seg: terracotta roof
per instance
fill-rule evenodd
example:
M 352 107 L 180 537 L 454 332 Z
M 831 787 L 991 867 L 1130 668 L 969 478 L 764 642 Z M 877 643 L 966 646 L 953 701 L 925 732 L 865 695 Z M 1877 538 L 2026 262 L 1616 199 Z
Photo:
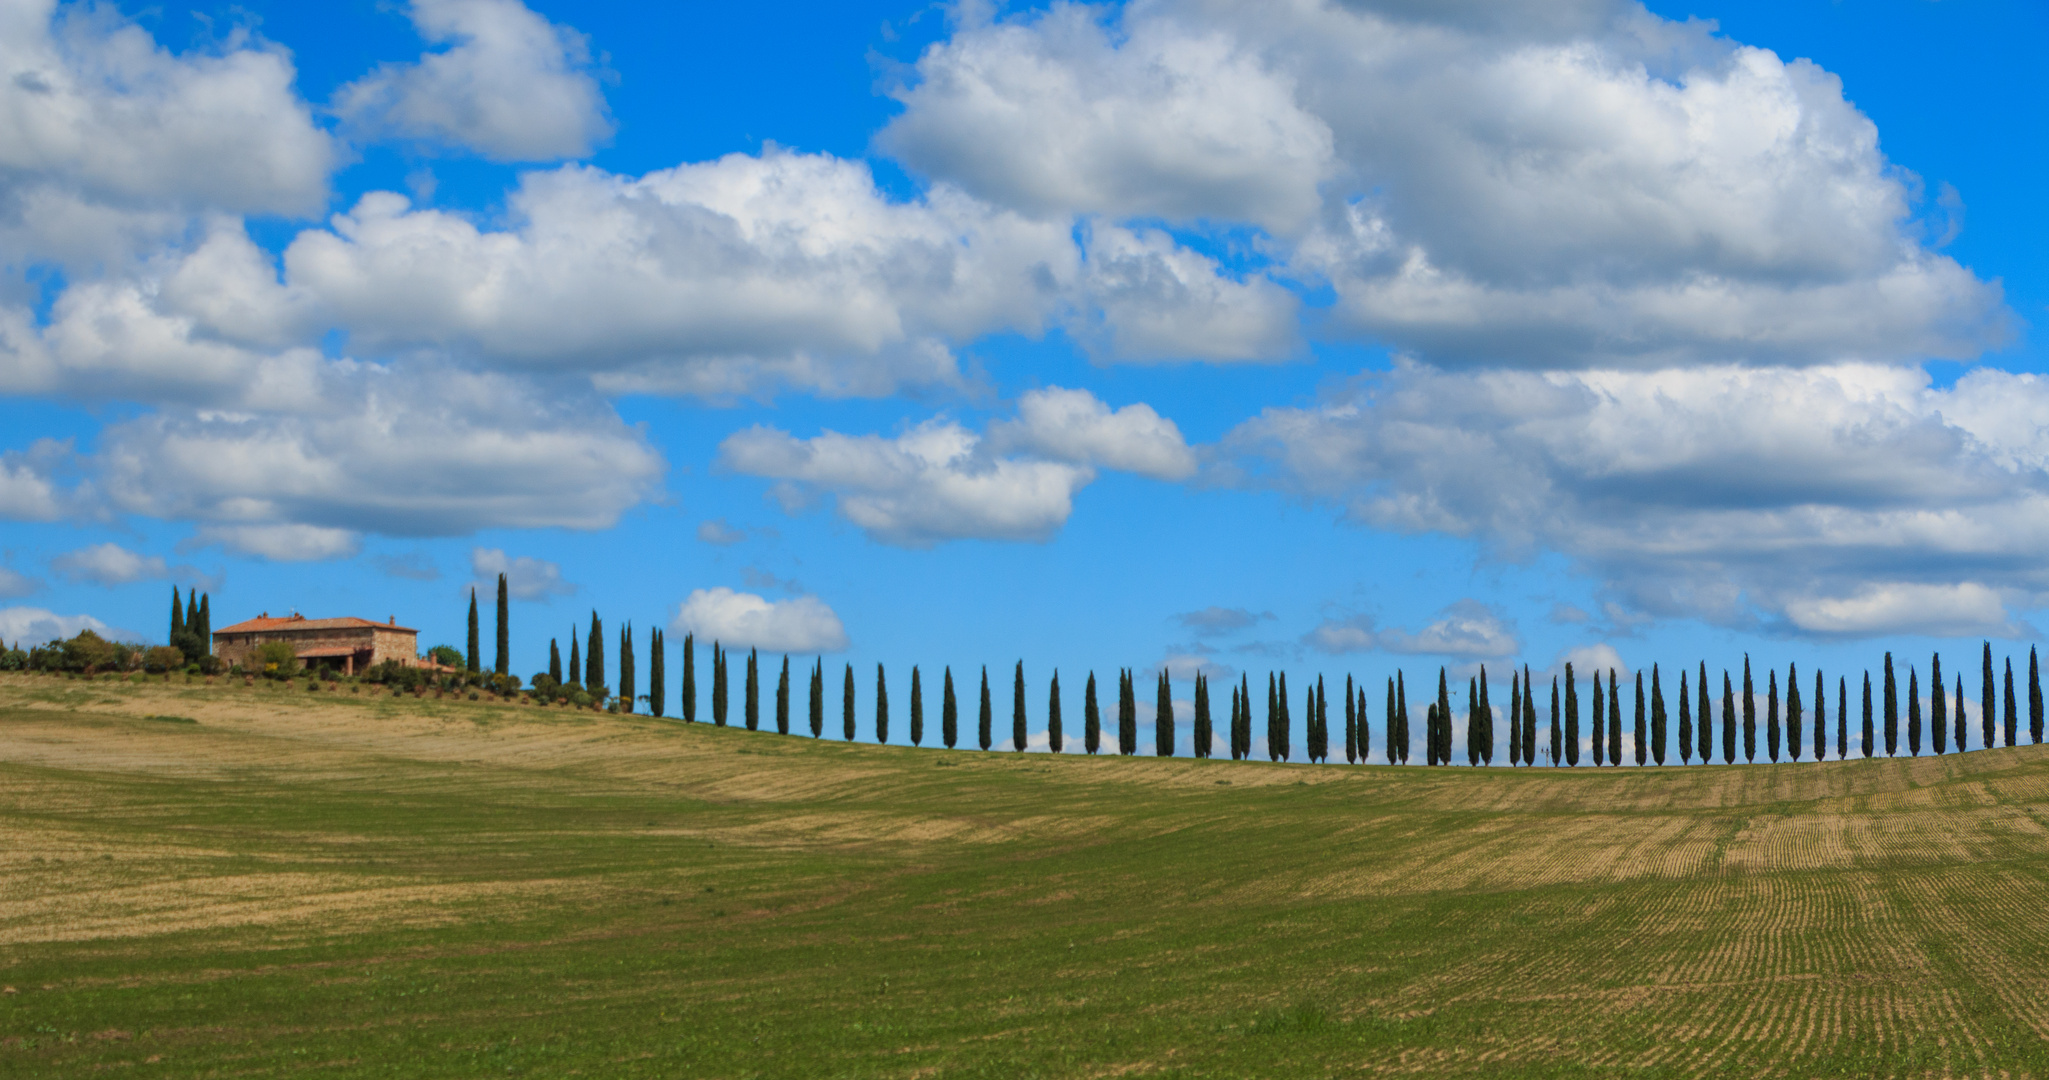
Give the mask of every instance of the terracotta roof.
M 273 618 L 266 615 L 214 631 L 215 637 L 232 634 L 289 630 L 303 630 L 307 631 L 373 628 L 406 633 L 418 633 L 411 628 L 354 617 L 322 619 L 310 619 L 300 616 Z

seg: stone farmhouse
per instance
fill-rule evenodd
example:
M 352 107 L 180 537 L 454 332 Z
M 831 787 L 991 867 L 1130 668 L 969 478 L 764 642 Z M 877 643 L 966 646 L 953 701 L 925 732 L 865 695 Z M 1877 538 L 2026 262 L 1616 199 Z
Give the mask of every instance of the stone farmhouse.
M 213 651 L 223 665 L 253 667 L 255 654 L 262 645 L 272 642 L 290 643 L 303 667 L 332 667 L 352 676 L 389 659 L 407 665 L 418 665 L 417 630 L 396 625 L 395 616 L 385 624 L 354 617 L 310 619 L 296 613 L 287 617 L 271 618 L 266 614 L 213 632 Z

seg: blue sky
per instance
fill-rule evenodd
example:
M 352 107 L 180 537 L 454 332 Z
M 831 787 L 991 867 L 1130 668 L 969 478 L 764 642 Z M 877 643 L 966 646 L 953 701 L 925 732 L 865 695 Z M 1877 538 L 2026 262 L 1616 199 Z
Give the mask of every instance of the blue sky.
M 0 526 L 0 635 L 33 637 L 95 624 L 158 638 L 171 584 L 209 587 L 219 625 L 263 610 L 392 617 L 459 645 L 468 586 L 506 569 L 515 581 L 515 667 L 524 674 L 589 614 L 891 671 L 1027 667 L 1036 715 L 1052 667 L 1076 701 L 1087 670 L 1360 675 L 1586 665 L 1873 667 L 1881 654 L 2025 652 L 2049 592 L 2044 363 L 2043 94 L 2027 63 L 2049 38 L 2049 16 L 2028 3 L 1489 4 L 1295 3 L 1249 8 L 1189 0 L 1117 8 L 558 4 L 487 0 L 96 7 L 2 2 L 0 125 Z

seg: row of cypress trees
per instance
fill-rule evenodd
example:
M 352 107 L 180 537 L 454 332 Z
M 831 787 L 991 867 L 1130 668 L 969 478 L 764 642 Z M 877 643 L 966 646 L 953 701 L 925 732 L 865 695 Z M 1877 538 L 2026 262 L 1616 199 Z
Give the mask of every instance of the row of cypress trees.
M 202 594 L 195 588 L 186 593 L 182 601 L 180 589 L 174 585 L 172 591 L 168 637 L 165 643 L 180 650 L 189 662 L 199 662 L 202 658 L 211 654 L 210 594 Z

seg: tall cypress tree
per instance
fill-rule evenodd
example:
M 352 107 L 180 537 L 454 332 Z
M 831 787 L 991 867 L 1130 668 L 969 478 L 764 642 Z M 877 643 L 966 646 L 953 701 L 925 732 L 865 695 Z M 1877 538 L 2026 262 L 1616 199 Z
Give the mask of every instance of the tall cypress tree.
M 1814 674 L 1814 717 L 1813 738 L 1815 759 L 1818 763 L 1827 759 L 1827 716 L 1824 672 L 1817 668 Z
M 551 638 L 550 642 L 548 675 L 555 684 L 560 685 L 562 681 L 562 666 L 561 655 L 557 639 Z
M 993 717 L 992 702 L 986 667 L 981 668 L 981 679 L 978 724 L 978 745 L 981 750 L 988 751 L 993 747 Z
M 1645 697 L 1641 669 L 1635 672 L 1635 680 L 1633 702 L 1633 752 L 1636 766 L 1642 767 L 1647 763 L 1648 739 L 1647 704 Z
M 1170 675 L 1163 666 L 1158 679 L 1156 713 L 1156 756 L 1167 757 L 1174 755 L 1176 739 L 1175 722 L 1171 692 Z
M 2016 745 L 2017 733 L 2017 714 L 2015 690 L 2011 658 L 2005 660 L 2004 675 L 2004 701 L 2003 724 L 2005 741 L 2004 745 L 2010 747 Z
M 1577 767 L 1580 755 L 1580 735 L 1579 714 L 1575 674 L 1572 662 L 1565 665 L 1565 737 L 1564 744 L 1565 762 L 1570 767 Z M 1554 748 L 1554 762 L 1556 757 Z
M 1360 761 L 1364 763 L 1370 755 L 1370 725 L 1367 718 L 1366 697 L 1362 686 L 1357 692 L 1357 717 L 1359 745 L 1358 745 Z
M 951 676 L 950 665 L 944 668 L 942 699 L 942 742 L 945 748 L 952 749 L 956 747 L 958 736 L 958 712 L 955 688 Z
M 1779 759 L 1780 744 L 1779 703 L 1775 669 L 1769 669 L 1768 674 L 1768 682 L 1766 700 L 1767 721 L 1766 726 L 1766 738 L 1767 756 L 1771 762 L 1776 763 Z
M 1311 685 L 1305 691 L 1306 712 L 1305 719 L 1305 755 L 1312 764 L 1318 760 L 1316 740 L 1321 736 L 1319 686 Z
M 1931 660 L 1931 697 L 1930 724 L 1931 744 L 1934 754 L 1940 756 L 1946 752 L 1948 739 L 1948 703 L 1941 671 L 1939 653 L 1934 653 Z
M 1560 698 L 1558 677 L 1554 675 L 1551 688 L 1549 717 L 1550 721 L 1550 758 L 1553 768 L 1558 767 L 1563 761 L 1561 754 L 1563 750 L 1560 722 Z
M 1798 683 L 1796 665 L 1789 663 L 1788 683 L 1786 692 L 1787 724 L 1787 738 L 1790 761 L 1797 762 L 1801 759 L 1802 748 L 1803 705 Z
M 1358 736 L 1358 712 L 1354 702 L 1354 687 L 1352 678 L 1348 673 L 1346 682 L 1345 697 L 1345 711 L 1344 748 L 1348 764 L 1356 764 L 1358 760 L 1359 741 Z
M 1749 658 L 1746 652 L 1744 658 L 1741 706 L 1743 725 L 1743 747 L 1744 759 L 1746 763 L 1754 761 L 1756 746 L 1756 713 L 1754 697 L 1754 689 Z
M 1404 673 L 1398 669 L 1395 682 L 1396 686 L 1396 700 L 1399 713 L 1399 743 L 1400 759 L 1403 764 L 1407 764 L 1412 754 L 1412 745 L 1413 739 L 1411 715 L 1407 705 Z
M 480 639 L 476 590 L 472 587 L 467 622 L 467 649 L 465 659 L 465 669 L 471 673 L 480 673 Z
M 576 627 L 572 626 L 572 640 L 569 652 L 569 665 L 566 685 L 576 686 L 582 684 L 581 673 L 581 651 L 577 635 Z
M 1712 763 L 1714 720 L 1710 687 L 1703 660 L 1698 664 L 1696 686 L 1696 701 L 1697 749 L 1698 755 L 1704 765 Z
M 1395 680 L 1390 677 L 1388 681 L 1386 706 L 1387 726 L 1385 730 L 1386 754 L 1389 765 L 1400 764 L 1402 757 L 1398 742 L 1400 732 L 1399 717 L 1396 696 Z
M 1836 743 L 1838 760 L 1848 760 L 1846 679 L 1839 677 Z
M 1270 761 L 1278 761 L 1280 756 L 1280 739 L 1277 731 L 1280 721 L 1280 709 L 1275 672 L 1269 672 L 1269 689 L 1267 703 L 1267 716 L 1266 727 L 1269 757 Z
M 509 675 L 509 604 L 507 576 L 501 572 L 497 580 L 497 602 L 496 653 L 494 667 L 494 672 L 499 675 Z
M 1320 673 L 1309 697 L 1312 709 L 1313 734 L 1311 744 L 1308 748 L 1310 759 L 1315 762 L 1327 762 L 1329 758 L 1329 737 L 1327 719 L 1327 701 L 1323 679 Z
M 1682 765 L 1690 764 L 1693 751 L 1693 717 L 1688 686 L 1688 674 L 1682 667 L 1681 672 L 1681 684 L 1678 692 L 1679 708 L 1678 733 L 1679 749 Z
M 1593 680 L 1592 723 L 1591 749 L 1594 765 L 1598 768 L 1606 763 L 1606 713 L 1604 697 L 1604 689 L 1598 668 Z
M 587 688 L 595 695 L 605 686 L 604 640 L 602 622 L 593 609 L 590 631 L 586 639 L 586 655 L 584 673 Z
M 665 644 L 665 634 L 659 627 L 652 631 L 650 658 L 649 697 L 651 714 L 657 717 L 665 716 L 666 697 Z
M 1027 744 L 1025 697 L 1025 690 L 1021 659 L 1016 664 L 1014 680 L 1013 707 L 1013 751 L 1022 752 Z
M 888 740 L 889 720 L 889 710 L 884 665 L 878 662 L 875 688 L 874 725 L 875 738 L 878 744 L 886 744 Z
M 1053 670 L 1049 686 L 1048 715 L 1047 727 L 1049 751 L 1055 754 L 1062 753 L 1064 743 L 1058 675 L 1057 668 Z
M 199 602 L 198 617 L 199 626 L 197 632 L 203 656 L 212 653 L 212 637 L 210 613 L 210 593 L 201 594 Z M 191 630 L 188 619 L 188 633 Z
M 822 738 L 825 707 L 825 693 L 823 679 L 822 656 L 815 659 L 809 687 L 808 714 L 810 734 L 815 739 Z
M 1280 710 L 1276 733 L 1278 740 L 1277 751 L 1279 760 L 1286 761 L 1290 756 L 1292 727 L 1285 672 L 1279 673 L 1278 690 L 1278 702 Z
M 719 641 L 715 639 L 713 654 L 713 674 L 711 699 L 713 719 L 716 726 L 726 727 L 729 714 L 728 674 L 725 654 Z
M 746 662 L 743 705 L 745 726 L 748 731 L 755 731 L 759 729 L 760 712 L 758 664 L 757 650 L 751 647 Z
M 634 663 L 634 652 L 632 642 L 630 621 L 620 628 L 620 684 L 618 698 L 621 704 L 621 711 L 633 712 L 636 695 Z
M 1101 719 L 1096 686 L 1096 678 L 1091 670 L 1085 685 L 1084 716 L 1084 747 L 1087 754 L 1091 756 L 1098 754 L 1101 743 Z
M 1965 699 L 1961 674 L 1959 673 L 1956 680 L 1954 730 L 1957 753 L 1964 753 L 1967 749 L 1967 735 Z
M 1725 669 L 1724 676 L 1724 692 L 1722 706 L 1723 746 L 1723 759 L 1725 764 L 1734 764 L 1736 759 L 1736 714 L 1733 685 L 1729 674 Z
M 1619 706 L 1619 695 L 1615 669 L 1609 668 L 1608 696 L 1609 714 L 1609 763 L 1612 767 L 1621 765 L 1621 718 Z
M 1485 668 L 1482 664 L 1479 677 L 1479 731 L 1481 746 L 1479 756 L 1482 764 L 1491 765 L 1494 743 L 1494 719 L 1491 708 L 1491 701 Z
M 1193 753 L 1199 759 L 1211 758 L 1213 733 L 1207 679 L 1199 669 L 1195 679 L 1193 703 L 1194 714 Z
M 1870 674 L 1867 670 L 1863 676 L 1862 715 L 1862 737 L 1861 748 L 1862 756 L 1868 759 L 1874 756 L 1875 750 L 1873 698 Z
M 1237 687 L 1230 687 L 1230 712 L 1227 730 L 1227 749 L 1230 760 L 1236 761 L 1242 758 L 1240 747 L 1241 697 Z
M 1477 679 L 1469 678 L 1467 728 L 1466 737 L 1468 762 L 1470 766 L 1478 766 L 1482 739 L 1479 730 L 1479 695 Z
M 2031 743 L 2038 744 L 2042 741 L 2044 725 L 2044 701 L 2041 685 L 2038 661 L 2035 647 L 2031 646 L 2028 670 L 2029 698 L 2029 725 Z
M 1522 764 L 1522 744 L 1521 740 L 1523 699 L 1519 674 L 1512 666 L 1511 671 L 1511 716 L 1509 722 L 1510 743 L 1509 750 L 1509 762 L 1512 768 Z
M 1452 713 L 1450 707 L 1448 692 L 1448 681 L 1446 669 L 1441 666 L 1437 701 L 1438 709 L 1438 764 L 1449 765 L 1451 761 L 1452 739 Z
M 910 741 L 914 747 L 922 745 L 923 727 L 922 691 L 920 671 L 917 665 L 914 665 L 911 678 L 909 709 Z
M 791 689 L 789 656 L 785 653 L 780 668 L 776 696 L 776 727 L 778 734 L 789 735 L 791 730 Z
M 842 718 L 843 740 L 849 742 L 857 741 L 856 720 L 856 683 L 851 663 L 846 663 L 844 671 L 842 693 Z
M 1667 750 L 1667 713 L 1657 665 L 1654 663 L 1652 678 L 1651 703 L 1651 745 L 1652 757 L 1656 765 L 1662 766 L 1665 762 Z
M 166 640 L 168 645 L 183 649 L 186 635 L 186 618 L 179 587 L 174 584 L 172 589 L 168 635 Z
M 1884 745 L 1886 757 L 1896 756 L 1899 739 L 1899 717 L 1897 684 L 1890 651 L 1883 657 L 1883 695 Z
M 1137 742 L 1135 691 L 1132 674 L 1129 669 L 1121 669 L 1120 676 L 1118 730 L 1119 754 L 1125 756 L 1135 755 Z
M 1984 748 L 1996 747 L 1996 706 L 1995 675 L 1989 641 L 1985 641 L 1983 652 L 1981 694 L 1981 723 Z
M 1906 732 L 1907 744 L 1910 756 L 1919 756 L 1921 740 L 1922 717 L 1919 697 L 1918 674 L 1910 663 L 1907 703 L 1907 725 Z
M 687 723 L 694 723 L 696 716 L 696 703 L 697 697 L 694 661 L 694 632 L 687 632 L 682 651 L 683 666 L 680 691 L 681 697 L 682 715 Z

